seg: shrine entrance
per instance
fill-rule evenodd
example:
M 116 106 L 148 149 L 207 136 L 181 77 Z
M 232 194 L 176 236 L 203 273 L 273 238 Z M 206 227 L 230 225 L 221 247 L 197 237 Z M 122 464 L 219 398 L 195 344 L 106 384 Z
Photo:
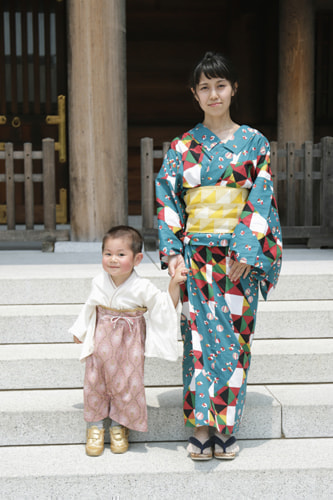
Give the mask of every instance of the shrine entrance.
M 65 102 L 67 93 L 66 28 L 65 2 L 57 0 L 2 0 L 0 6 L 0 151 L 4 149 L 5 142 L 11 142 L 15 151 L 22 151 L 25 143 L 31 143 L 33 151 L 42 150 L 42 138 L 50 137 L 55 140 L 56 182 L 56 203 L 62 205 L 61 216 L 57 223 L 66 223 L 68 219 L 67 199 L 68 187 L 68 163 L 66 149 L 66 107 Z M 25 223 L 24 194 L 24 183 L 15 183 L 15 223 L 20 224 Z M 43 192 L 41 182 L 34 184 L 34 219 L 36 223 L 43 223 Z M 0 207 L 6 206 L 6 187 L 3 181 L 0 185 Z M 15 173 L 23 173 L 23 163 L 17 160 L 14 165 Z M 0 211 L 0 224 L 6 224 L 6 209 Z M 0 174 L 5 174 L 5 161 L 0 159 Z M 42 166 L 42 161 L 34 167 L 34 173 L 40 173 Z

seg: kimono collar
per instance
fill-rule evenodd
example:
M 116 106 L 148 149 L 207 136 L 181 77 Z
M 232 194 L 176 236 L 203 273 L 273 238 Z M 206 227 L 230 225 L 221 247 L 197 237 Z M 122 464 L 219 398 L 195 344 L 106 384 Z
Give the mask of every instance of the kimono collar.
M 130 276 L 122 283 L 118 286 L 114 283 L 111 276 L 103 269 L 103 272 L 106 277 L 111 285 L 112 289 L 117 290 L 115 289 L 119 289 L 121 287 L 126 286 L 132 282 L 130 281 L 136 280 L 134 279 L 138 278 L 138 275 L 134 269 L 133 270 Z
M 255 135 L 256 131 L 250 128 L 246 125 L 241 125 L 233 135 L 233 138 L 225 142 L 221 141 L 219 137 L 214 134 L 211 130 L 206 127 L 201 123 L 199 123 L 192 129 L 189 132 L 199 143 L 203 145 L 206 150 L 210 151 L 217 145 L 221 145 L 227 150 L 233 153 L 238 153 L 243 150 L 246 145 L 251 139 Z

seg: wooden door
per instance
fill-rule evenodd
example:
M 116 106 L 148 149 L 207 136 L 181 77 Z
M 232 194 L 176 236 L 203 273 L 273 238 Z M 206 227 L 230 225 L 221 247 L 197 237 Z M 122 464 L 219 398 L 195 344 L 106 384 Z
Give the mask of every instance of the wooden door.
M 58 96 L 67 94 L 66 34 L 66 6 L 64 0 L 1 0 L 0 5 L 0 143 L 12 142 L 15 150 L 23 150 L 24 142 L 31 142 L 34 150 L 41 150 L 43 138 L 50 137 L 58 141 L 59 130 L 57 125 L 46 124 L 47 115 L 58 115 Z M 60 190 L 68 189 L 68 170 L 67 161 L 60 161 L 59 154 L 56 152 L 56 191 L 58 204 Z M 16 223 L 24 223 L 24 183 L 17 183 L 15 188 L 16 212 Z M 36 184 L 34 193 L 35 205 L 35 223 L 42 223 L 42 185 Z M 4 183 L 0 183 L 0 205 L 6 203 L 6 192 Z M 17 174 L 22 171 L 23 166 L 18 163 L 15 167 Z M 0 173 L 4 173 L 4 160 L 0 164 Z M 36 173 L 42 166 L 37 164 L 34 168 Z M 0 223 L 5 223 L 4 219 Z

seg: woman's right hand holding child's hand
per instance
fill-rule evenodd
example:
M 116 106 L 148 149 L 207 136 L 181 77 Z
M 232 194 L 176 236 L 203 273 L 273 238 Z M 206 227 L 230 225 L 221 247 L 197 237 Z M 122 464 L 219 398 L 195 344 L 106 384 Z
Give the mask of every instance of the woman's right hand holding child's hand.
M 169 257 L 169 274 L 171 278 L 169 285 L 169 292 L 173 301 L 175 308 L 177 307 L 179 300 L 179 296 L 180 290 L 179 285 L 185 283 L 187 279 L 187 275 L 189 271 L 186 267 L 183 257 L 180 255 Z
M 186 269 L 186 268 L 183 256 L 180 254 L 175 255 L 169 256 L 168 261 L 168 271 L 171 278 L 173 278 L 175 274 L 177 268 L 181 267 Z
M 176 254 L 178 255 L 169 256 L 168 262 L 169 274 L 172 279 L 175 279 L 178 284 L 180 284 L 186 282 L 187 278 L 188 270 L 186 267 L 184 259 L 182 255 L 180 254 Z
M 179 284 L 185 283 L 187 279 L 187 275 L 189 271 L 185 266 L 186 265 L 181 265 L 177 267 L 176 267 L 172 280 L 175 280 L 176 283 Z

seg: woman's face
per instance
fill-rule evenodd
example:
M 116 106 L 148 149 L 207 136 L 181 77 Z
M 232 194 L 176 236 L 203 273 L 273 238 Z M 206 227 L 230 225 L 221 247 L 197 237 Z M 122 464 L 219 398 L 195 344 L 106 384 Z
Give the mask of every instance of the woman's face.
M 211 116 L 216 117 L 223 116 L 226 112 L 228 115 L 232 97 L 235 95 L 237 84 L 235 84 L 235 88 L 233 88 L 230 82 L 224 78 L 208 78 L 203 73 L 200 78 L 199 82 L 195 89 L 191 89 L 195 97 L 206 116 Z

